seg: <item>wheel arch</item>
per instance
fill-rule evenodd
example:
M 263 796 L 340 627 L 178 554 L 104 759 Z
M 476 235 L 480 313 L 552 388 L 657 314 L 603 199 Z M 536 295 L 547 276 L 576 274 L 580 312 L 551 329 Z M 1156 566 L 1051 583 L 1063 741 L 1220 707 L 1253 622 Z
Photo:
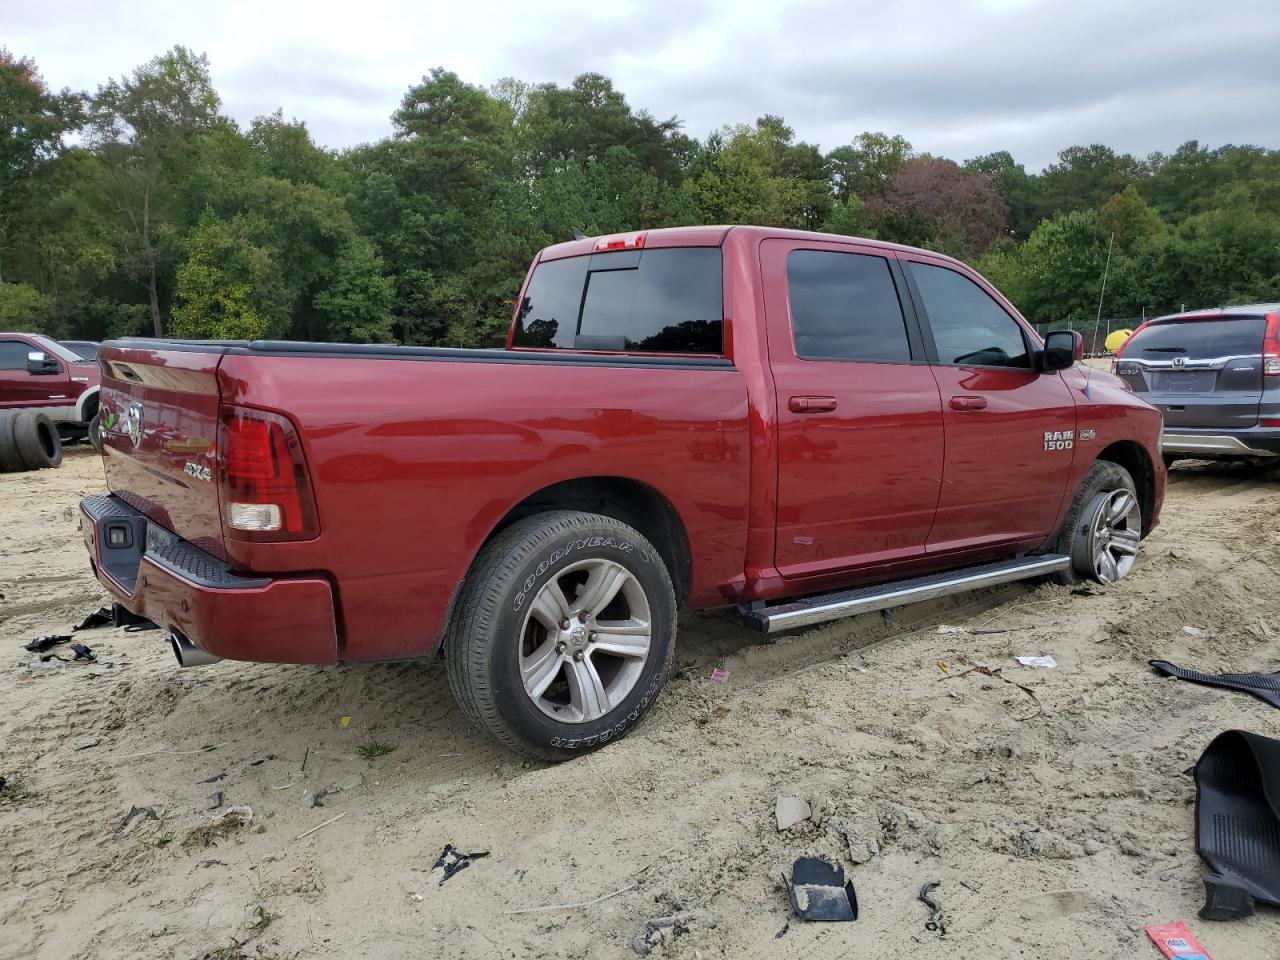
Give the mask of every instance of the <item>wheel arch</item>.
M 491 530 L 485 540 L 485 545 L 511 524 L 530 516 L 548 511 L 569 509 L 605 515 L 632 526 L 646 537 L 656 548 L 670 573 L 679 604 L 687 597 L 692 583 L 692 558 L 687 533 L 677 510 L 668 498 L 651 485 L 634 479 L 612 476 L 589 476 L 560 481 L 539 489 L 513 506 Z
M 1155 468 L 1147 451 L 1141 444 L 1131 440 L 1121 440 L 1113 443 L 1100 452 L 1097 459 L 1114 463 L 1125 469 L 1133 479 L 1137 490 L 1142 511 L 1143 530 L 1144 536 L 1151 528 L 1152 507 L 1155 499 Z
M 98 411 L 100 403 L 100 387 L 95 386 L 84 392 L 77 400 L 75 411 L 75 422 L 80 423 L 87 423 Z

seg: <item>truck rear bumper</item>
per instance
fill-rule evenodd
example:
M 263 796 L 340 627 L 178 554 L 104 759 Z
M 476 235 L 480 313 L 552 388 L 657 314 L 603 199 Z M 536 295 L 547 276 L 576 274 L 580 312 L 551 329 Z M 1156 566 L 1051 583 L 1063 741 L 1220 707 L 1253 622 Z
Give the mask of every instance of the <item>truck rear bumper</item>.
M 88 497 L 81 501 L 82 532 L 97 580 L 128 610 L 151 621 L 215 657 L 238 660 L 308 664 L 333 664 L 337 658 L 337 632 L 333 591 L 327 579 L 313 577 L 291 578 L 242 577 L 231 572 L 223 562 L 160 527 L 115 495 Z
M 1196 430 L 1184 428 L 1166 428 L 1162 436 L 1162 452 L 1172 454 L 1183 454 L 1189 456 L 1211 456 L 1266 457 L 1280 455 L 1280 430 L 1267 428 L 1229 431 L 1212 429 Z

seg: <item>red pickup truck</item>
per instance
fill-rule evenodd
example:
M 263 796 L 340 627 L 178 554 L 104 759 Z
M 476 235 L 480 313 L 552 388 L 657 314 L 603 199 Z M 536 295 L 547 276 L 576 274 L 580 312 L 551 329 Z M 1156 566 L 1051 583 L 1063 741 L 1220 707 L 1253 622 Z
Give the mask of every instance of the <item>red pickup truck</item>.
M 15 411 L 44 414 L 68 434 L 87 435 L 97 445 L 97 428 L 93 421 L 98 412 L 99 398 L 99 367 L 91 360 L 87 360 L 58 342 L 39 334 L 0 332 L 0 412 Z
M 222 659 L 319 664 L 443 655 L 458 702 L 479 727 L 523 754 L 560 760 L 625 734 L 652 705 L 672 664 L 677 608 L 730 608 L 746 625 L 769 633 L 1035 575 L 1108 582 L 1125 575 L 1158 516 L 1166 477 L 1159 447 L 1161 416 L 1112 374 L 1079 366 L 1080 336 L 1063 330 L 1041 339 L 1005 299 L 967 266 L 933 252 L 837 236 L 750 227 L 693 227 L 573 241 L 542 250 L 524 282 L 505 350 L 275 342 L 118 341 L 102 346 L 104 463 L 111 493 L 82 501 L 84 536 L 97 576 L 125 608 L 166 628 L 181 664 Z

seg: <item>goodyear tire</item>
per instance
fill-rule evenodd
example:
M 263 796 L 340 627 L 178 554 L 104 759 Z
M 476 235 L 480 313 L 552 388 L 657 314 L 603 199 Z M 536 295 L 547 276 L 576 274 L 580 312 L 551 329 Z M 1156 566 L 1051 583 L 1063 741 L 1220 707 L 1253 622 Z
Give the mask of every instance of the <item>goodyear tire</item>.
M 87 437 L 90 444 L 95 452 L 101 453 L 102 449 L 101 424 L 101 413 L 96 413 L 88 424 L 87 433 Z
M 593 750 L 628 733 L 652 706 L 666 680 L 673 657 L 676 628 L 676 602 L 671 578 L 657 551 L 638 531 L 615 519 L 590 513 L 555 511 L 523 519 L 495 536 L 480 552 L 458 598 L 444 645 L 450 684 L 465 715 L 482 730 L 512 750 L 532 758 L 559 761 Z
M 1055 575 L 1061 584 L 1074 584 L 1087 580 L 1109 584 L 1126 575 L 1132 567 L 1138 553 L 1143 527 L 1140 502 L 1134 480 L 1127 470 L 1114 462 L 1099 460 L 1087 472 L 1068 513 L 1057 543 L 1057 552 L 1071 556 L 1071 567 Z
M 27 469 L 57 468 L 60 464 L 62 459 L 62 449 L 60 437 L 52 421 L 45 414 L 23 413 L 17 416 L 14 427 L 14 433 L 17 450 Z
M 7 472 L 19 472 L 27 469 L 18 450 L 14 433 L 18 413 L 10 411 L 0 412 L 0 471 Z

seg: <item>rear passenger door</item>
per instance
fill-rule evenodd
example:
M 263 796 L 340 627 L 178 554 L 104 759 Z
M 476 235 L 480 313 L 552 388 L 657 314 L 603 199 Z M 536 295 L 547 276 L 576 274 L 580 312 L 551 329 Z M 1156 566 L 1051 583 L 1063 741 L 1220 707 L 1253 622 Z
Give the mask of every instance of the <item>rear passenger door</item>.
M 1037 372 L 1033 351 L 1036 346 L 1027 328 L 978 282 L 954 266 L 906 254 L 901 258 L 919 311 L 941 397 L 946 449 L 940 500 L 928 544 L 930 552 L 974 550 L 989 546 L 1044 540 L 1057 522 L 1074 453 L 1076 414 L 1072 393 L 1058 372 Z
M 895 261 L 881 249 L 843 244 L 776 239 L 761 243 L 770 366 L 776 390 L 779 445 L 776 565 L 784 577 L 795 578 L 921 556 L 932 524 L 942 476 L 943 428 L 940 399 Z

